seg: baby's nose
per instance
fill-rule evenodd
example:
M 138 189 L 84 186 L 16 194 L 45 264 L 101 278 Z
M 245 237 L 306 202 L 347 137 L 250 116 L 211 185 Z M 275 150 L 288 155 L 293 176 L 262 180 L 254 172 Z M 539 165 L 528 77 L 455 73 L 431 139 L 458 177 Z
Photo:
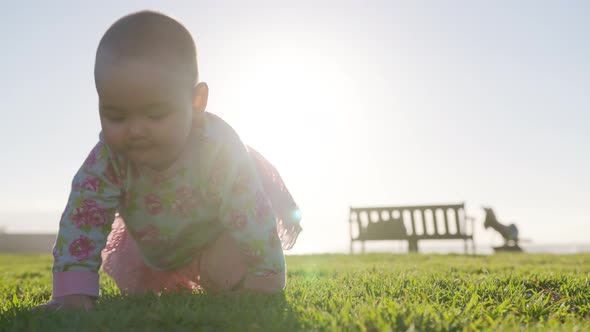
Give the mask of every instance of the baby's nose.
M 145 126 L 142 120 L 138 119 L 135 119 L 128 122 L 128 133 L 131 139 L 132 138 L 133 138 L 145 136 L 146 132 Z

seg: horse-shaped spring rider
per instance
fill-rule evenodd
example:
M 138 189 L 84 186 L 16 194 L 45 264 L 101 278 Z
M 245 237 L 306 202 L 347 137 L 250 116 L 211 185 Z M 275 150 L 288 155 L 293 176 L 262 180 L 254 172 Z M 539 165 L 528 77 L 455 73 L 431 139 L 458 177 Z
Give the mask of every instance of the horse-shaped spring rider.
M 524 250 L 518 245 L 519 240 L 518 233 L 518 229 L 515 224 L 504 225 L 499 222 L 496 217 L 492 209 L 490 208 L 483 207 L 485 213 L 484 228 L 491 228 L 497 231 L 503 237 L 504 241 L 504 246 L 494 247 L 492 248 L 497 252 L 509 251 L 510 252 L 520 252 Z

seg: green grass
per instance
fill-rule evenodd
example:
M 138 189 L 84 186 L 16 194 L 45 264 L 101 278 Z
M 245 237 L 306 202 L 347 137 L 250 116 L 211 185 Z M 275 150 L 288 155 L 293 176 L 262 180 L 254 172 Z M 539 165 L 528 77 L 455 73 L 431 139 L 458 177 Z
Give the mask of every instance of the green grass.
M 351 256 L 343 255 L 288 256 L 288 287 L 283 295 L 267 296 L 249 294 L 233 295 L 183 294 L 122 296 L 107 277 L 101 279 L 101 299 L 96 310 L 91 312 L 80 311 L 48 313 L 30 312 L 29 309 L 48 300 L 51 293 L 51 258 L 47 256 L 15 255 L 0 255 L 0 331 L 50 331 L 59 329 L 108 331 L 117 330 L 159 331 L 164 330 L 238 331 L 255 330 L 276 331 L 341 330 L 448 331 L 488 330 L 493 331 L 590 331 L 590 254 L 570 255 L 503 255 L 468 257 L 464 256 L 371 254 Z

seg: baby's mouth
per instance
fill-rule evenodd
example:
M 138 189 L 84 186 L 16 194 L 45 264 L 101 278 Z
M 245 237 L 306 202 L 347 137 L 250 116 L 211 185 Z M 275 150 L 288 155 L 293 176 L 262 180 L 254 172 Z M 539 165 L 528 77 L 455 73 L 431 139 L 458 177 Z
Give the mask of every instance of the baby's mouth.
M 145 150 L 150 148 L 150 146 L 131 146 L 127 148 L 129 149 L 128 150 L 134 151 L 137 150 Z
M 133 151 L 136 150 L 145 150 L 151 148 L 152 144 L 146 142 L 143 142 L 139 143 L 130 144 L 127 146 L 127 150 Z

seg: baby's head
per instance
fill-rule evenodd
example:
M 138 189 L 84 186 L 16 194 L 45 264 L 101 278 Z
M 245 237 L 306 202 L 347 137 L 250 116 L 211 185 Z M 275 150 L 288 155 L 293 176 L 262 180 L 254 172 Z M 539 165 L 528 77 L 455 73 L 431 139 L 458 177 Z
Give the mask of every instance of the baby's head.
M 97 49 L 94 73 L 96 87 L 99 99 L 99 106 L 103 137 L 108 145 L 117 152 L 122 154 L 132 161 L 157 169 L 163 169 L 172 164 L 180 154 L 186 143 L 193 124 L 204 110 L 206 106 L 208 91 L 207 84 L 198 83 L 198 74 L 195 44 L 189 31 L 177 21 L 161 13 L 150 11 L 142 11 L 124 17 L 115 22 L 107 31 L 102 38 Z

